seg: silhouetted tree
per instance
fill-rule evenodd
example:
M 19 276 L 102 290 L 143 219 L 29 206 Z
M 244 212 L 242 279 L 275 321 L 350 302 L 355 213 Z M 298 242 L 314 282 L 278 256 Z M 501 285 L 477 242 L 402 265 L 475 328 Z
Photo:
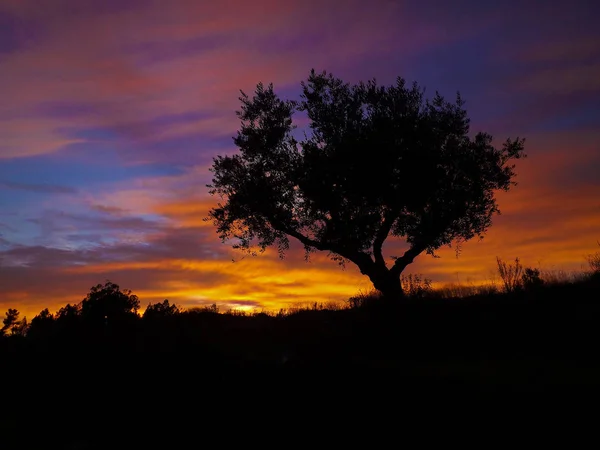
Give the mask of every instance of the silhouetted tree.
M 19 314 L 18 310 L 9 308 L 7 312 L 5 313 L 5 317 L 3 320 L 3 326 L 1 330 L 0 330 L 3 335 L 12 328 L 17 321 L 18 319 Z
M 81 304 L 73 305 L 69 303 L 58 310 L 55 318 L 65 320 L 67 319 L 79 317 L 81 313 Z
M 54 319 L 54 315 L 50 312 L 48 308 L 46 308 L 43 310 L 37 315 L 32 319 L 32 326 L 35 321 L 49 321 Z
M 107 324 L 112 321 L 126 318 L 129 316 L 136 315 L 140 305 L 139 298 L 129 290 L 121 290 L 118 285 L 107 280 L 104 285 L 99 284 L 91 288 L 90 292 L 81 303 L 81 315 L 84 320 L 89 320 L 97 322 L 102 322 Z
M 323 250 L 341 264 L 351 260 L 370 279 L 378 290 L 390 296 L 402 296 L 400 274 L 422 252 L 434 255 L 435 249 L 483 235 L 490 225 L 493 214 L 499 212 L 494 193 L 497 189 L 508 190 L 513 185 L 514 167 L 511 161 L 524 156 L 524 139 L 507 139 L 500 148 L 494 148 L 490 134 L 479 132 L 472 139 L 469 135 L 469 120 L 459 94 L 454 102 L 448 102 L 438 93 L 430 100 L 424 98 L 424 91 L 415 83 L 409 87 L 401 77 L 390 87 L 378 86 L 375 80 L 349 85 L 325 72 L 318 74 L 313 70 L 302 88 L 301 101 L 282 100 L 274 93 L 273 85 L 258 84 L 252 99 L 242 91 L 240 117 L 242 124 L 234 140 L 241 152 L 232 156 L 217 156 L 213 161 L 210 193 L 225 200 L 210 211 L 208 219 L 212 219 L 222 240 L 236 240 L 233 246 L 254 254 L 274 245 L 282 258 L 289 245 L 289 236 L 303 243 L 307 258 L 312 250 Z M 389 235 L 405 239 L 409 248 L 388 267 L 381 248 Z M 294 136 L 292 116 L 298 111 L 307 113 L 310 123 L 309 132 L 301 142 Z
M 149 304 L 144 313 L 143 316 L 144 319 L 151 319 L 160 318 L 172 316 L 181 312 L 178 306 L 174 304 L 170 304 L 168 299 L 166 299 L 161 303 Z
M 3 326 L 1 330 L 0 329 L 2 335 L 7 334 L 14 336 L 25 336 L 28 326 L 26 317 L 19 321 L 19 316 L 20 314 L 18 310 L 9 308 L 5 315 L 6 316 L 3 320 Z
M 41 337 L 47 336 L 52 329 L 55 322 L 53 314 L 47 308 L 43 310 L 31 320 L 27 334 L 28 337 L 36 338 Z

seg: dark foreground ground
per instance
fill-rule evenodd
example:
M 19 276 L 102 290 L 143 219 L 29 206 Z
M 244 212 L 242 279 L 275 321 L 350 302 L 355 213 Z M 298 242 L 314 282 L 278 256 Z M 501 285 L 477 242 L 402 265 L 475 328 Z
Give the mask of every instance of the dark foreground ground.
M 2 370 L 1 448 L 199 448 L 189 442 L 208 442 L 224 427 L 219 439 L 234 439 L 251 422 L 264 432 L 315 433 L 323 423 L 330 432 L 340 423 L 347 429 L 360 430 L 368 417 L 381 416 L 398 424 L 407 408 L 414 418 L 417 408 L 439 409 L 433 404 L 451 396 L 454 414 L 467 399 L 540 395 L 548 399 L 564 394 L 586 398 L 600 391 L 600 292 L 598 278 L 584 283 L 556 286 L 510 295 L 450 300 L 425 299 L 406 303 L 382 302 L 342 311 L 309 310 L 283 317 L 260 315 L 249 317 L 193 311 L 152 322 L 139 319 L 103 328 L 79 323 L 27 338 L 4 338 L 0 358 Z

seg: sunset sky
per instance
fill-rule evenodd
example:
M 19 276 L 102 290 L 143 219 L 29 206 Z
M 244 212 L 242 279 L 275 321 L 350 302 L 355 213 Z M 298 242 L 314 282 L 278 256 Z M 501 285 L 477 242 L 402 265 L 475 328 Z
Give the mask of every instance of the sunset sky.
M 93 285 L 109 279 L 139 295 L 142 305 L 167 298 L 187 308 L 214 302 L 232 307 L 280 308 L 307 302 L 340 300 L 370 288 L 369 281 L 350 265 L 344 271 L 321 254 L 305 264 L 301 248 L 295 247 L 283 262 L 273 252 L 245 259 L 219 240 L 211 224 L 201 221 L 215 201 L 206 193 L 212 157 L 235 152 L 232 137 L 240 125 L 236 115 L 240 88 L 251 93 L 257 82 L 273 82 L 280 96 L 296 97 L 311 68 L 329 71 L 351 83 L 372 78 L 389 85 L 398 75 L 452 98 L 460 90 L 472 121 L 472 131 L 490 131 L 498 144 L 508 137 L 526 137 L 528 158 L 518 163 L 518 187 L 498 197 L 502 212 L 483 241 L 468 242 L 458 260 L 453 250 L 441 250 L 439 260 L 422 254 L 407 272 L 424 274 L 435 282 L 480 282 L 490 278 L 497 256 L 548 270 L 582 270 L 586 254 L 599 250 L 600 218 L 600 5 L 593 1 L 500 1 L 305 0 L 291 1 L 258 0 L 0 0 L 0 314 L 14 306 L 30 318 L 41 310 L 80 301 Z

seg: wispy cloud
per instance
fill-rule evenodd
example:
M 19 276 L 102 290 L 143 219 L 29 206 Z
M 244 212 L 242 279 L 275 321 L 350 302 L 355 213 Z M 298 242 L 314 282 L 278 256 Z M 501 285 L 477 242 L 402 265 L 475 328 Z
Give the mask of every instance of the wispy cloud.
M 90 206 L 91 209 L 97 211 L 111 215 L 114 215 L 119 216 L 127 213 L 129 211 L 126 209 L 113 206 L 108 206 L 100 204 L 94 204 Z
M 0 188 L 4 187 L 5 188 L 25 191 L 46 194 L 75 194 L 79 191 L 77 189 L 72 187 L 47 184 L 35 184 L 5 181 L 0 181 Z

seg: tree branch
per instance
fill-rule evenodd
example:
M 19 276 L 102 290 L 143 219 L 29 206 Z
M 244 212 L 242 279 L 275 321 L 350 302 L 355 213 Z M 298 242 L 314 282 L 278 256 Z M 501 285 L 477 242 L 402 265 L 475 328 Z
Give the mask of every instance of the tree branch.
M 319 241 L 314 240 L 291 228 L 286 226 L 282 223 L 274 220 L 269 220 L 274 229 L 295 238 L 299 241 L 306 246 L 310 246 L 322 251 L 324 250 L 335 251 L 326 244 Z
M 375 260 L 376 264 L 383 267 L 387 267 L 382 251 L 382 247 L 384 242 L 387 238 L 395 220 L 398 215 L 389 211 L 384 215 L 384 218 L 380 227 L 378 230 L 373 243 L 373 253 Z
M 393 266 L 390 270 L 391 273 L 396 276 L 399 276 L 406 267 L 413 262 L 415 258 L 427 248 L 427 246 L 420 244 L 415 244 L 410 248 L 406 251 L 402 257 L 397 258 Z
M 270 220 L 270 222 L 274 229 L 295 238 L 306 246 L 314 247 L 318 250 L 324 251 L 324 250 L 333 252 L 349 260 L 358 266 L 362 273 L 365 274 L 370 271 L 373 261 L 369 255 L 365 253 L 348 249 L 341 246 L 312 239 L 278 221 Z

